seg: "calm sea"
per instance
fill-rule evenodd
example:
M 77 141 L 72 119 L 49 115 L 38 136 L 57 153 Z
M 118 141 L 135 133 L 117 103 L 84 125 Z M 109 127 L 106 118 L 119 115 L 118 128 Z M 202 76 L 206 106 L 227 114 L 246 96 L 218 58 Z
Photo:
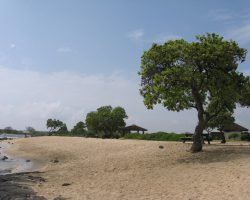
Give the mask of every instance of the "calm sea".
M 23 138 L 26 136 L 23 134 L 16 134 L 2 133 L 1 135 L 0 133 L 0 138 L 9 138 L 14 139 L 19 138 Z
M 24 171 L 32 166 L 32 162 L 26 162 L 26 160 L 21 158 L 15 158 L 5 154 L 4 151 L 11 146 L 9 145 L 11 144 L 5 144 L 7 143 L 0 142 L 0 175 L 11 173 Z M 9 138 L 14 139 L 19 138 L 23 138 L 26 136 L 23 134 L 0 134 L 0 138 Z M 9 157 L 7 158 L 9 159 L 3 160 L 1 159 L 5 156 Z

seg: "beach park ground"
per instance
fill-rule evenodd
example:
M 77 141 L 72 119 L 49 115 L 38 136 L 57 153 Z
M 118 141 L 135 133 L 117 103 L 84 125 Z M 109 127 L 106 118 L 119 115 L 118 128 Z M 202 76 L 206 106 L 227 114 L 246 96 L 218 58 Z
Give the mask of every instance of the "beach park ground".
M 47 199 L 54 199 L 59 196 L 62 199 L 83 200 L 87 199 L 100 200 L 121 200 L 125 199 L 130 200 L 156 200 L 160 199 L 205 200 L 212 199 L 217 200 L 225 200 L 250 199 L 250 147 L 248 142 L 237 142 L 222 144 L 213 142 L 211 145 L 205 145 L 202 152 L 193 154 L 189 152 L 191 143 L 152 141 L 83 138 L 75 137 L 59 137 L 51 136 L 49 137 L 38 137 L 13 140 L 11 146 L 7 152 L 9 155 L 26 158 L 34 161 L 39 161 L 40 165 L 37 169 L 40 173 L 31 173 L 33 177 L 38 175 L 46 181 L 28 183 L 39 196 L 43 196 Z

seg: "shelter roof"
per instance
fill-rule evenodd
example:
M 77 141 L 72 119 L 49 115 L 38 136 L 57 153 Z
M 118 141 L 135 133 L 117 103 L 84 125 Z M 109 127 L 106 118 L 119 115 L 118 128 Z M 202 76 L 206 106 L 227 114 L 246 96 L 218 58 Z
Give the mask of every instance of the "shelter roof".
M 240 124 L 234 123 L 233 123 L 228 125 L 227 125 L 223 127 L 220 129 L 219 130 L 227 132 L 231 132 L 236 131 L 237 132 L 248 131 L 248 129 L 244 127 L 239 125 Z
M 134 124 L 131 125 L 123 128 L 123 130 L 132 131 L 147 131 L 147 129 L 141 127 Z

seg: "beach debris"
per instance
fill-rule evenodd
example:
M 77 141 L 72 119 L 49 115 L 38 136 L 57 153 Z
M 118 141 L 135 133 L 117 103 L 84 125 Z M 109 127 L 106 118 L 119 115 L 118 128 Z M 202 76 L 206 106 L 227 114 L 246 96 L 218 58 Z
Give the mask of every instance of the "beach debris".
M 8 158 L 9 157 L 5 156 L 0 160 L 7 160 Z
M 71 185 L 71 183 L 63 183 L 62 186 L 67 186 Z
M 30 160 L 26 160 L 26 162 L 30 162 Z
M 56 158 L 50 161 L 50 162 L 54 163 L 58 163 L 59 162 L 58 158 Z
M 159 148 L 162 149 L 165 147 L 163 145 L 159 145 Z
M 53 199 L 56 200 L 67 200 L 69 198 L 65 198 L 60 195 L 61 196 L 59 196 Z

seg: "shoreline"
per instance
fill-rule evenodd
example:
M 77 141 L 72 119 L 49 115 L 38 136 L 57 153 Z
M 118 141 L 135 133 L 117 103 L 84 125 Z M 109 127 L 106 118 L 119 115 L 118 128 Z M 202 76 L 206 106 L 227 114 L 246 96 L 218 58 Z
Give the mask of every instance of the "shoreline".
M 7 140 L 5 141 L 1 141 L 0 144 L 0 163 L 4 166 L 2 170 L 0 167 L 0 175 L 10 174 L 17 173 L 32 172 L 36 171 L 40 171 L 45 164 L 45 163 L 42 162 L 38 160 L 32 160 L 28 158 L 21 156 L 16 156 L 15 153 L 12 153 L 12 149 L 14 144 L 14 140 L 11 140 L 11 142 Z
M 3 170 L 1 168 L 0 175 L 0 199 L 7 199 L 11 200 L 18 199 L 22 199 L 33 200 L 31 199 L 40 200 L 46 200 L 46 198 L 42 196 L 37 195 L 37 193 L 33 190 L 32 185 L 37 184 L 42 184 L 46 180 L 40 176 L 41 172 L 37 171 L 40 165 L 36 161 L 27 159 L 23 157 L 14 156 L 14 154 L 7 153 L 13 148 L 13 142 L 6 142 L 0 141 L 0 158 L 5 157 L 6 159 L 0 161 L 2 165 L 5 165 Z

